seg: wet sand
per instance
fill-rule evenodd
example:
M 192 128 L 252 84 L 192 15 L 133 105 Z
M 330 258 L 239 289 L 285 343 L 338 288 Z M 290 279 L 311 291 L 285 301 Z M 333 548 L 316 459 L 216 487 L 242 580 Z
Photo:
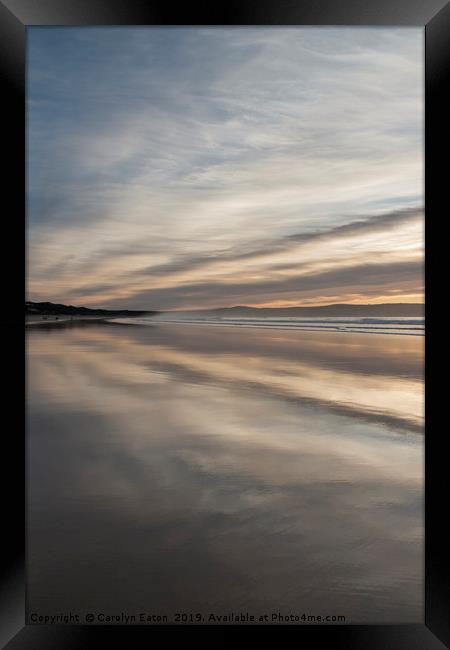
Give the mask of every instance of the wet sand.
M 88 611 L 135 615 L 146 612 L 173 618 L 176 612 L 192 612 L 201 615 L 238 613 L 298 615 L 344 615 L 347 623 L 402 623 L 423 622 L 423 337 L 299 331 L 295 332 L 164 324 L 144 327 L 91 322 L 80 327 L 28 329 L 28 504 L 29 508 L 28 585 L 29 611 L 50 614 L 67 610 L 83 615 Z

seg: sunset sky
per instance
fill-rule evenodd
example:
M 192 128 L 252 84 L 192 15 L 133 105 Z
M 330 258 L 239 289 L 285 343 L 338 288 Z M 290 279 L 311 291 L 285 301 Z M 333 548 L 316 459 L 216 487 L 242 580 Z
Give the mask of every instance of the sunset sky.
M 238 305 L 287 306 L 336 303 L 423 302 L 423 30 L 419 28 L 56 28 L 28 28 L 28 267 L 28 299 L 97 307 L 149 309 L 189 309 Z

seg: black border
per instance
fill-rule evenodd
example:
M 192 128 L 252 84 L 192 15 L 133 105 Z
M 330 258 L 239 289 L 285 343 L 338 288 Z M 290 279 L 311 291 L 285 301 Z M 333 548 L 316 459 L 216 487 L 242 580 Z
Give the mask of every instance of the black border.
M 24 420 L 25 356 L 23 310 L 25 295 L 25 65 L 26 27 L 34 25 L 375 25 L 422 26 L 425 30 L 425 156 L 427 324 L 426 347 L 426 391 L 425 494 L 426 498 L 425 547 L 425 625 L 264 626 L 264 635 L 287 630 L 308 648 L 321 643 L 349 650 L 354 648 L 385 650 L 393 649 L 428 650 L 450 647 L 449 576 L 448 552 L 450 541 L 446 520 L 447 456 L 444 449 L 448 436 L 433 407 L 437 404 L 436 385 L 430 386 L 430 360 L 440 352 L 435 339 L 444 325 L 431 315 L 439 297 L 429 290 L 432 281 L 440 276 L 437 253 L 429 254 L 433 223 L 437 229 L 448 183 L 448 163 L 439 164 L 448 158 L 448 144 L 444 138 L 447 103 L 445 99 L 449 65 L 450 5 L 442 0 L 272 0 L 232 0 L 220 3 L 202 1 L 182 5 L 179 9 L 167 2 L 146 0 L 0 0 L 0 78 L 2 85 L 3 131 L 1 151 L 5 166 L 2 194 L 4 244 L 2 293 L 5 297 L 4 312 L 0 324 L 7 344 L 2 356 L 4 376 L 8 377 L 4 393 L 3 422 L 9 415 L 9 422 L 2 432 L 3 455 L 2 476 L 4 483 L 2 492 L 4 532 L 1 538 L 3 548 L 0 584 L 0 643 L 9 650 L 35 649 L 90 648 L 117 643 L 124 647 L 137 648 L 165 638 L 158 636 L 170 632 L 222 632 L 223 639 L 237 628 L 241 631 L 259 632 L 261 627 L 239 626 L 47 626 L 25 625 L 25 449 Z

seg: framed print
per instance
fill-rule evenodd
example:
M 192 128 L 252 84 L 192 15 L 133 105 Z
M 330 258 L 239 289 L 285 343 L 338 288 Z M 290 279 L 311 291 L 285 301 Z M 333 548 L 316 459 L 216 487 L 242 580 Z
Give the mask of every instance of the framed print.
M 444 124 L 449 8 L 440 0 L 419 7 L 414 3 L 332 2 L 188 7 L 178 12 L 159 3 L 3 0 L 0 9 L 5 119 L 5 254 L 4 258 L 5 444 L 8 471 L 4 488 L 7 529 L 2 577 L 1 642 L 7 648 L 95 648 L 112 640 L 133 648 L 153 642 L 153 634 L 189 631 L 287 632 L 309 646 L 319 642 L 344 648 L 443 648 L 449 641 L 447 547 L 443 439 L 429 365 L 437 350 L 432 280 L 440 276 L 438 256 L 429 254 L 443 203 L 445 166 L 436 163 L 445 147 Z

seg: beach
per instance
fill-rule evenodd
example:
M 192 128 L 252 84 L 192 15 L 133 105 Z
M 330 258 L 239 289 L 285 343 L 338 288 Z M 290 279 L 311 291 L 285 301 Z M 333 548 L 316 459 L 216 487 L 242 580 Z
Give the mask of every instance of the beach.
M 341 615 L 347 623 L 418 623 L 423 621 L 423 337 L 394 334 L 204 325 L 155 322 L 148 325 L 94 322 L 51 329 L 34 327 L 27 330 L 29 514 L 28 594 L 30 611 L 97 611 L 135 615 L 145 612 L 160 616 L 162 624 L 173 623 L 176 612 L 195 613 L 204 618 L 247 612 L 255 616 L 279 612 L 282 617 L 308 615 Z

